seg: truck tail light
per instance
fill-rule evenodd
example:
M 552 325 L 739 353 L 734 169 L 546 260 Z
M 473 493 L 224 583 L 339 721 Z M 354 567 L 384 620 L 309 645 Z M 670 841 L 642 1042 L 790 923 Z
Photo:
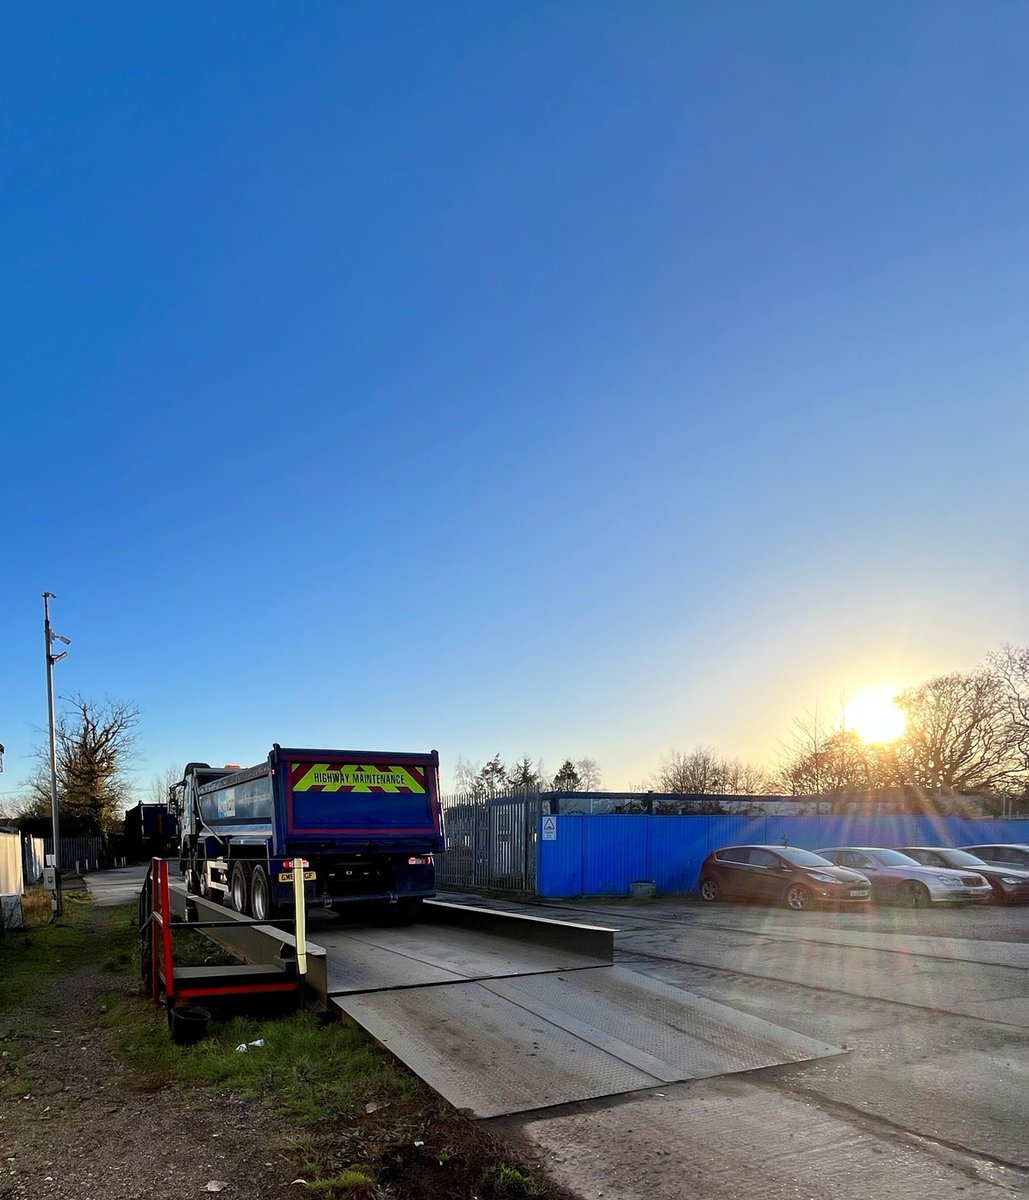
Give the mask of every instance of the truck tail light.
M 425 866 L 432 865 L 433 859 L 432 855 L 413 855 L 408 857 L 408 865 L 423 865 Z

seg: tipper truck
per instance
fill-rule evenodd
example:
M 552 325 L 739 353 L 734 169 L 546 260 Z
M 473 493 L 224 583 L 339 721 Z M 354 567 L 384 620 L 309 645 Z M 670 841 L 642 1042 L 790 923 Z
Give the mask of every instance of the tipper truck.
M 304 860 L 305 904 L 342 910 L 356 904 L 372 905 L 390 921 L 414 920 L 422 899 L 435 895 L 434 855 L 443 849 L 438 786 L 438 752 L 410 753 L 284 748 L 275 743 L 265 762 L 244 769 L 189 762 L 180 781 L 171 788 L 171 798 L 179 817 L 181 867 L 188 891 L 225 903 L 257 920 L 274 920 L 293 908 L 292 860 Z

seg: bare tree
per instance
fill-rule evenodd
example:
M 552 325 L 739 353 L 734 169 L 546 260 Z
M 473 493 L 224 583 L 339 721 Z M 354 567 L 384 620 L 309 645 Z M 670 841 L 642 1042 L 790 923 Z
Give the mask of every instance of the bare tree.
M 902 781 L 900 769 L 897 764 L 897 748 L 891 745 L 865 744 L 855 732 L 838 728 L 831 731 L 813 732 L 812 726 L 802 722 L 796 727 L 807 732 L 798 734 L 791 743 L 784 746 L 773 776 L 775 789 L 787 795 L 823 795 L 848 790 L 865 790 L 886 787 Z
M 698 746 L 688 754 L 676 752 L 668 757 L 656 774 L 654 790 L 669 793 L 694 794 L 707 794 L 721 789 L 714 785 L 718 770 L 718 756 L 710 748 Z
M 896 702 L 907 714 L 908 728 L 901 750 L 901 766 L 908 781 L 930 792 L 980 793 L 997 796 L 1019 792 L 1025 787 L 1026 767 L 1018 729 L 1011 724 L 1010 698 L 997 674 L 985 668 L 966 674 L 956 672 L 939 676 L 902 693 Z
M 183 770 L 175 766 L 169 766 L 162 772 L 154 775 L 151 779 L 147 796 L 147 802 L 151 804 L 167 804 L 171 787 L 182 779 Z
M 453 775 L 455 791 L 461 795 L 472 796 L 476 794 L 478 786 L 478 779 L 482 768 L 480 763 L 468 761 L 459 755 L 453 768 Z
M 830 722 L 824 709 L 817 700 L 815 706 L 800 716 L 794 718 L 792 730 L 788 741 L 782 743 L 780 757 L 775 770 L 777 789 L 788 795 L 818 795 L 830 789 L 829 778 L 835 774 L 830 769 L 830 753 L 828 749 L 830 740 L 839 730 L 839 726 Z
M 988 667 L 998 681 L 1006 704 L 1011 742 L 1020 758 L 1024 776 L 1023 791 L 1029 783 L 1029 648 L 1019 647 L 1004 644 L 1001 650 L 988 656 Z
M 771 785 L 768 775 L 763 769 L 737 759 L 723 759 L 721 765 L 721 778 L 724 794 L 740 796 L 761 796 L 771 794 Z
M 686 755 L 680 752 L 671 754 L 656 774 L 652 787 L 654 791 L 699 795 L 754 795 L 767 794 L 768 782 L 762 770 L 738 759 L 726 758 L 710 747 L 699 746 Z
M 579 777 L 580 791 L 596 791 L 600 789 L 602 783 L 601 768 L 595 759 L 588 757 L 583 757 L 575 762 L 574 766 Z
M 129 772 L 135 752 L 138 711 L 134 704 L 108 699 L 98 703 L 79 694 L 63 700 L 65 708 L 55 719 L 59 807 L 67 826 L 89 835 L 110 831 L 117 823 L 119 807 L 132 790 Z M 26 783 L 30 799 L 21 811 L 26 817 L 50 813 L 51 789 L 48 744 L 36 750 L 37 766 Z

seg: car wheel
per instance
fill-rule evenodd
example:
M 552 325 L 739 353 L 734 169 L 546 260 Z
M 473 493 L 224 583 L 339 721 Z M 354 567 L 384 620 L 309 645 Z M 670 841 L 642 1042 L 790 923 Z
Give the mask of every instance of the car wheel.
M 246 869 L 243 864 L 237 863 L 233 868 L 230 883 L 230 892 L 232 908 L 241 913 L 247 913 L 248 895 L 248 882 Z
M 813 898 L 812 894 L 809 889 L 800 885 L 793 885 L 788 890 L 785 897 L 786 905 L 793 910 L 800 911 L 806 909 L 811 906 Z
M 906 907 L 915 908 L 921 908 L 928 907 L 931 903 L 931 896 L 929 890 L 922 883 L 912 880 L 907 880 L 902 886 L 898 894 L 900 902 Z
M 700 894 L 703 900 L 710 902 L 718 901 L 721 897 L 721 887 L 715 879 L 708 877 L 701 881 L 700 886 Z

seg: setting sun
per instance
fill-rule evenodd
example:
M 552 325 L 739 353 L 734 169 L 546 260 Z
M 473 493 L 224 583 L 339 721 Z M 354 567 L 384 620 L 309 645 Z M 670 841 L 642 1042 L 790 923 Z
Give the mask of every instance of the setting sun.
M 903 736 L 906 728 L 906 716 L 895 704 L 893 698 L 896 694 L 896 689 L 888 687 L 878 687 L 863 691 L 846 703 L 845 714 L 847 728 L 853 730 L 866 743 L 881 743 L 893 741 Z

